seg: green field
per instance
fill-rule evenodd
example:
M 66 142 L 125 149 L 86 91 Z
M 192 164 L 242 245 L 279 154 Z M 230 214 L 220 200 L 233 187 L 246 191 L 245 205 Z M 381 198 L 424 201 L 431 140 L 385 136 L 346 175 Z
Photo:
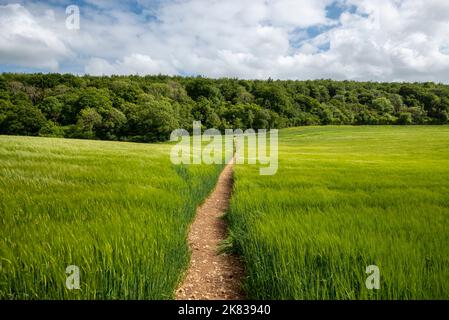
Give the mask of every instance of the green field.
M 189 258 L 186 240 L 187 228 L 194 214 L 197 204 L 202 201 L 214 186 L 222 166 L 210 166 L 174 167 L 169 160 L 170 144 L 149 145 L 126 143 L 0 136 L 0 299 L 171 299 Z M 81 271 L 81 290 L 68 291 L 65 286 L 66 277 L 65 270 L 68 265 L 78 265 Z
M 258 167 L 242 166 L 236 168 L 234 191 L 228 216 L 235 248 L 244 258 L 247 270 L 246 291 L 251 299 L 449 299 L 449 126 L 439 127 L 320 127 L 289 129 L 280 132 L 279 169 L 277 176 L 260 177 Z M 380 270 L 380 290 L 368 290 L 364 284 L 368 276 L 365 272 L 368 265 L 377 265 Z
M 244 287 L 250 299 L 449 299 L 449 126 L 386 127 L 309 127 L 281 130 L 279 145 L 279 170 L 276 176 L 260 176 L 258 166 L 235 166 L 235 183 L 228 220 L 233 248 L 243 256 L 247 274 Z M 197 206 L 213 188 L 222 166 L 173 166 L 169 159 L 171 144 L 146 144 L 0 136 L 0 299 L 171 299 L 188 263 L 187 230 Z M 67 290 L 65 269 L 71 264 L 81 268 L 81 290 Z M 378 265 L 382 282 L 379 290 L 367 290 L 365 268 L 370 265 Z

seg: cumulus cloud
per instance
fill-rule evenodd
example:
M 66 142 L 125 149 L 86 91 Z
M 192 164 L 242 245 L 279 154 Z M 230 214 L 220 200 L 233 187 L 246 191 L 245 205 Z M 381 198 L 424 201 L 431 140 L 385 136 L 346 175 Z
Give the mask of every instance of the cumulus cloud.
M 61 27 L 63 21 L 50 23 L 52 15 L 60 16 L 63 9 L 54 4 L 41 4 L 38 11 L 35 4 L 27 1 L 14 5 L 0 6 L 0 63 L 54 70 L 66 62 L 77 64 L 82 72 L 93 74 L 186 74 L 219 77 L 302 79 L 324 78 L 389 81 L 434 81 L 449 82 L 449 39 L 447 32 L 449 25 L 449 2 L 445 0 L 318 0 L 314 1 L 298 0 L 226 0 L 172 0 L 162 1 L 138 0 L 138 6 L 131 7 L 125 3 L 115 4 L 108 1 L 89 1 L 81 9 L 81 30 L 71 33 Z
M 64 43 L 54 31 L 44 26 L 45 21 L 54 21 L 54 16 L 52 11 L 48 11 L 42 16 L 40 21 L 33 16 L 29 11 L 19 4 L 10 4 L 0 7 L 0 64 L 15 64 L 27 67 L 47 68 L 51 70 L 56 70 L 59 65 L 59 60 L 65 57 L 69 56 L 70 51 Z
M 106 60 L 98 57 L 90 59 L 87 63 L 85 70 L 87 74 L 96 75 L 106 75 L 110 74 L 121 75 L 132 74 L 137 75 L 158 74 L 160 73 L 166 75 L 175 75 L 176 73 L 175 69 L 170 66 L 170 64 L 162 60 L 157 60 L 153 59 L 149 56 L 140 54 L 134 54 L 124 57 L 123 60 L 110 63 Z

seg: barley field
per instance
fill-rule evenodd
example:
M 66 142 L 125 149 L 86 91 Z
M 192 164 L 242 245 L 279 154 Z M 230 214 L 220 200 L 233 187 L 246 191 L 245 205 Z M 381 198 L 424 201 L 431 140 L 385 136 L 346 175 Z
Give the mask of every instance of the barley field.
M 276 176 L 260 176 L 257 166 L 236 166 L 234 192 L 228 217 L 234 250 L 242 255 L 246 264 L 247 278 L 243 286 L 251 299 L 449 299 L 449 127 L 368 127 L 316 127 L 288 129 L 280 132 L 279 151 L 279 170 Z M 368 290 L 365 284 L 367 277 L 366 266 L 376 265 L 380 272 L 380 289 Z
M 144 144 L 0 136 L 0 299 L 171 299 L 189 260 L 189 254 L 186 238 L 188 226 L 192 219 L 197 205 L 201 202 L 215 185 L 221 166 L 173 166 L 169 159 L 170 144 Z M 80 268 L 80 290 L 67 290 L 65 268 L 73 264 Z
M 231 248 L 243 257 L 247 274 L 243 286 L 249 299 L 449 299 L 449 126 L 369 127 L 310 127 L 281 130 L 279 145 L 279 172 L 274 176 L 260 176 L 258 166 L 238 165 L 234 166 L 234 188 L 228 216 L 230 238 L 222 246 Z M 211 191 L 223 166 L 219 165 L 174 166 L 170 161 L 171 144 L 142 144 L 96 141 L 0 136 L 0 299 L 172 299 L 189 262 L 187 232 L 196 208 Z M 65 268 L 70 265 L 80 266 L 80 290 L 67 290 Z M 380 289 L 366 289 L 366 267 L 376 265 L 380 272 Z

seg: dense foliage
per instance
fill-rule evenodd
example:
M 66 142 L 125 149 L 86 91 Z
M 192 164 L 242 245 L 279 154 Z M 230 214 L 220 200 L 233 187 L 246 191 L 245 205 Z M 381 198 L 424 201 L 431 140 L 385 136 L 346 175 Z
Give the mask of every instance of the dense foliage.
M 449 104 L 449 86 L 431 83 L 382 83 L 340 82 L 328 80 L 308 81 L 275 81 L 193 78 L 158 76 L 115 76 L 109 77 L 77 76 L 66 74 L 1 74 L 0 79 L 0 134 L 29 135 L 131 141 L 162 141 L 167 139 L 171 131 L 177 128 L 191 129 L 193 120 L 201 120 L 206 128 L 252 128 L 256 129 L 311 125 L 418 124 L 448 124 Z

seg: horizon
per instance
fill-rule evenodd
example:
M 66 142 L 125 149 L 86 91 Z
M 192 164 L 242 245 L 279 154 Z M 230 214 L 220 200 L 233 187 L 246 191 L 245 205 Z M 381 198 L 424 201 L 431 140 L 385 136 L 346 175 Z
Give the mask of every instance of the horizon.
M 269 77 L 261 79 L 255 78 L 222 77 L 209 77 L 202 75 L 177 75 L 155 74 L 130 74 L 122 75 L 118 74 L 102 75 L 78 74 L 73 73 L 43 72 L 0 72 L 0 75 L 21 75 L 25 76 L 32 75 L 59 75 L 63 76 L 67 75 L 82 78 L 86 77 L 97 78 L 126 78 L 130 77 L 145 78 L 155 78 L 159 77 L 177 79 L 175 78 L 187 79 L 203 79 L 215 81 L 225 80 L 242 81 L 254 81 L 267 82 L 271 81 L 276 82 L 315 82 L 326 81 L 342 83 L 343 82 L 363 83 L 380 84 L 429 84 L 449 86 L 449 83 L 430 81 L 392 81 L 370 80 L 338 80 L 327 78 L 305 79 L 282 79 Z

